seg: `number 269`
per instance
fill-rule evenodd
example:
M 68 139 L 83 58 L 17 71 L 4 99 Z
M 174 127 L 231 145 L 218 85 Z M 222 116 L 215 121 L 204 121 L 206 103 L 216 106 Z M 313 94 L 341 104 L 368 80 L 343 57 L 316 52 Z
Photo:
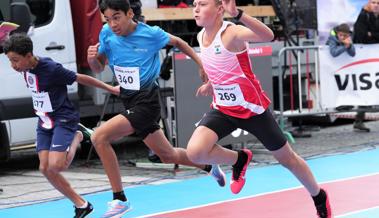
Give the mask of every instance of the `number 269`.
M 224 101 L 224 100 L 228 101 L 232 100 L 230 101 L 236 101 L 236 95 L 232 93 L 218 93 L 219 97 L 220 100 Z

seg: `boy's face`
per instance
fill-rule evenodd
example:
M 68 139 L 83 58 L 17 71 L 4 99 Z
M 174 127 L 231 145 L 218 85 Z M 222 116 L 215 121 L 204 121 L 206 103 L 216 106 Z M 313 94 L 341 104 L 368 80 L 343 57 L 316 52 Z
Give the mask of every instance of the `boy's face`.
M 339 41 L 343 41 L 347 39 L 348 38 L 350 38 L 350 34 L 349 33 L 341 32 L 337 32 L 337 36 Z
M 31 67 L 31 61 L 33 57 L 33 56 L 30 52 L 28 53 L 24 56 L 14 52 L 11 51 L 6 54 L 11 63 L 12 68 L 17 71 L 19 72 L 23 72 L 28 71 Z
M 197 25 L 203 27 L 208 25 L 209 24 L 213 24 L 215 19 L 221 14 L 222 15 L 223 14 L 223 10 L 222 5 L 219 1 L 213 0 L 195 0 L 193 3 L 193 15 Z
M 109 8 L 104 11 L 104 17 L 109 26 L 116 35 L 127 35 L 132 31 L 131 27 L 132 28 L 131 24 L 134 23 L 132 19 L 134 15 L 132 10 L 130 8 L 126 15 L 123 11 L 117 11 Z

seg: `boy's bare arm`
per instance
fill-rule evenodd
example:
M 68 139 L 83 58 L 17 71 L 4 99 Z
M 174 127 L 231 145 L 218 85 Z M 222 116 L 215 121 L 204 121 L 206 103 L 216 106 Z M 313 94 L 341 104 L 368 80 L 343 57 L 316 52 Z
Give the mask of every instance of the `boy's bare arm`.
M 76 81 L 81 84 L 86 86 L 90 86 L 100 88 L 105 90 L 115 95 L 119 95 L 120 93 L 120 87 L 118 86 L 112 86 L 101 81 L 90 76 L 82 74 L 77 74 L 77 78 Z
M 100 45 L 98 42 L 96 45 L 89 46 L 88 50 L 87 51 L 87 60 L 90 67 L 93 72 L 98 73 L 102 72 L 104 70 L 106 58 L 104 55 L 98 53 L 98 49 Z
M 196 62 L 199 67 L 199 75 L 203 82 L 207 82 L 208 80 L 207 76 L 203 68 L 202 61 L 193 49 L 193 48 L 189 46 L 187 42 L 186 42 L 180 38 L 173 35 L 169 34 L 170 40 L 168 44 L 176 47 L 185 54 L 190 57 Z

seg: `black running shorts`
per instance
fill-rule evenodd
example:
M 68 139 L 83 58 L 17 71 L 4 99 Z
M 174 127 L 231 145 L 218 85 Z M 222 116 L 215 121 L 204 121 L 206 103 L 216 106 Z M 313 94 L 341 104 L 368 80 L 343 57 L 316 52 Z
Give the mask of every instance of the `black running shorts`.
M 226 115 L 216 109 L 212 109 L 210 112 L 206 113 L 204 117 L 200 120 L 199 126 L 205 126 L 214 131 L 218 136 L 219 140 L 228 135 L 232 132 L 238 128 L 245 130 L 254 135 L 268 150 L 273 151 L 277 150 L 283 147 L 287 141 L 281 130 L 279 126 L 271 114 L 270 110 L 266 110 L 263 114 L 253 116 L 247 119 L 236 118 L 231 116 Z
M 143 139 L 145 139 L 147 135 L 154 132 L 160 128 L 159 122 L 160 114 L 159 89 L 157 85 L 153 84 L 153 85 L 147 88 L 141 90 L 131 96 L 125 97 L 121 97 L 125 108 L 125 111 L 121 114 L 127 118 L 135 130 L 135 135 Z

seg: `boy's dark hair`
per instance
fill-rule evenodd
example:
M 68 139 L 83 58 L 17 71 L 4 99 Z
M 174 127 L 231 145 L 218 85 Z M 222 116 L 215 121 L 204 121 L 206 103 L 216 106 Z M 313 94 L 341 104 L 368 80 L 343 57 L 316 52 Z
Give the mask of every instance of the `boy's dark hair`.
M 33 43 L 31 39 L 26 35 L 21 33 L 18 33 L 11 35 L 10 38 L 3 43 L 3 49 L 5 54 L 7 54 L 9 52 L 14 52 L 23 56 L 24 56 L 29 53 L 29 52 L 33 54 Z
M 129 0 L 100 0 L 99 4 L 101 12 L 102 13 L 104 14 L 104 11 L 107 9 L 111 9 L 117 11 L 122 11 L 126 14 L 130 8 L 130 5 Z
M 133 19 L 136 21 L 145 22 L 145 18 L 142 14 L 142 9 L 141 11 L 142 5 L 142 4 L 140 0 L 129 0 L 130 4 L 130 7 L 133 11 L 134 15 Z
M 340 32 L 351 34 L 352 32 L 350 29 L 349 25 L 345 23 L 343 23 L 335 27 L 335 31 Z

